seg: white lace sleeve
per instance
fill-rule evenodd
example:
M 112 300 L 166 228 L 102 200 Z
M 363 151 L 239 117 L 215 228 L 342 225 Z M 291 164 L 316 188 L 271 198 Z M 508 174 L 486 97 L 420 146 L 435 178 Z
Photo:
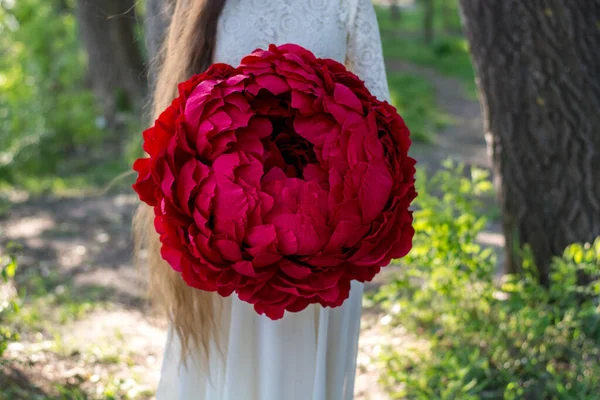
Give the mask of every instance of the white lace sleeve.
M 348 39 L 346 59 L 346 67 L 364 80 L 367 87 L 371 92 L 375 96 L 379 99 L 389 101 L 390 98 L 382 50 L 381 39 L 375 12 L 371 0 L 350 0 L 350 11 L 348 19 Z

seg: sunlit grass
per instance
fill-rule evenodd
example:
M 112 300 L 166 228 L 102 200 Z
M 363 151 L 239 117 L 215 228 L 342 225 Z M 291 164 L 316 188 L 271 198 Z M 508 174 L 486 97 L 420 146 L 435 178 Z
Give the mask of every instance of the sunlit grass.
M 62 384 L 56 385 L 56 389 L 59 394 L 58 400 L 89 400 L 94 399 L 111 400 L 148 399 L 152 397 L 153 393 L 147 390 L 141 391 L 137 389 L 137 382 L 132 379 L 123 379 L 109 377 L 95 382 L 95 392 L 90 392 L 82 388 L 82 385 L 86 384 L 87 380 L 82 378 L 81 382 L 66 385 Z
M 75 288 L 69 281 L 65 282 L 57 273 L 51 273 L 45 276 L 38 273 L 27 275 L 26 283 L 20 287 L 20 310 L 6 321 L 22 333 L 47 332 L 51 331 L 53 326 L 63 325 L 82 318 L 92 311 L 107 306 L 103 301 L 106 296 L 106 288 L 99 286 L 87 287 L 83 289 Z
M 423 142 L 427 143 L 432 141 L 435 133 L 452 122 L 451 118 L 440 110 L 436 104 L 434 88 L 431 83 L 424 78 L 412 74 L 404 73 L 390 72 L 388 78 L 392 103 L 397 107 L 398 111 L 405 121 L 411 132 L 411 138 L 415 141 Z

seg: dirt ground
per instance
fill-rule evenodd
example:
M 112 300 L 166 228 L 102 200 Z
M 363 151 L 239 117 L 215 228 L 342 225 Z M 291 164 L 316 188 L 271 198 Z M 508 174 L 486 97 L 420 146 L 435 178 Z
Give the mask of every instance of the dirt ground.
M 3 234 L 2 242 L 14 241 L 22 245 L 18 283 L 25 286 L 36 299 L 29 307 L 25 307 L 27 333 L 17 342 L 10 345 L 5 355 L 4 378 L 0 378 L 0 399 L 3 386 L 11 385 L 15 399 L 37 398 L 64 393 L 63 398 L 86 398 L 73 395 L 80 393 L 105 398 L 151 398 L 159 376 L 162 348 L 166 338 L 164 321 L 150 316 L 143 291 L 143 280 L 132 264 L 130 224 L 137 197 L 128 193 L 82 198 L 45 198 L 25 201 L 15 205 L 0 223 Z M 421 164 L 436 168 L 442 160 L 448 157 L 482 167 L 487 167 L 487 158 L 478 103 L 467 96 L 460 81 L 442 76 L 432 70 L 393 60 L 389 68 L 422 75 L 433 83 L 440 108 L 452 116 L 455 123 L 439 133 L 432 145 L 415 145 L 414 154 Z M 357 400 L 374 400 L 387 398 L 378 385 L 376 355 L 383 343 L 393 343 L 398 346 L 408 346 L 416 340 L 400 332 L 389 333 L 384 327 L 376 310 L 366 309 L 364 313 L 357 372 L 356 395 Z M 495 226 L 481 238 L 491 244 L 501 246 L 501 238 Z M 387 275 L 383 272 L 367 289 L 372 290 L 385 281 Z

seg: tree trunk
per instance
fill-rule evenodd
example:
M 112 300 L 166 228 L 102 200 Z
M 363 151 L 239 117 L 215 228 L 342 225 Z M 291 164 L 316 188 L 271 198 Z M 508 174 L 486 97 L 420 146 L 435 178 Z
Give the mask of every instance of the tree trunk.
M 493 167 L 495 182 L 501 206 L 503 227 L 506 243 L 505 272 L 512 273 L 520 270 L 519 250 L 524 243 L 530 245 L 542 284 L 549 284 L 549 267 L 553 256 L 560 255 L 566 246 L 574 242 L 590 242 L 600 234 L 600 53 L 600 0 L 460 0 L 462 18 L 476 73 L 485 125 L 485 132 Z
M 391 1 L 390 12 L 391 20 L 394 21 L 400 21 L 401 17 L 400 6 L 399 8 L 398 0 L 393 0 Z
M 427 44 L 431 44 L 433 40 L 434 34 L 434 6 L 435 8 L 434 0 L 423 0 L 424 11 L 423 22 L 423 31 L 424 39 Z
M 93 90 L 102 102 L 103 110 L 109 126 L 114 125 L 116 111 L 123 106 L 138 109 L 142 102 L 145 91 L 144 63 L 136 43 L 135 32 L 135 5 L 133 0 L 78 0 L 76 7 L 76 13 L 80 34 L 88 55 L 88 72 Z
M 441 0 L 440 15 L 441 13 L 442 25 L 443 29 L 446 33 L 451 32 L 452 32 L 451 15 L 453 13 L 452 8 L 448 5 L 449 1 L 447 0 Z

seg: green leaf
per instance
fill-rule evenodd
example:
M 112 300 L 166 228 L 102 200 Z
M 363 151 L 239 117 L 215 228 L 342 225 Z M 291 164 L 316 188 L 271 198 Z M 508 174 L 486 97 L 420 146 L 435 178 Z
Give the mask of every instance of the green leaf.
M 15 258 L 11 258 L 11 260 L 8 264 L 8 265 L 2 270 L 7 272 L 6 273 L 7 278 L 13 278 L 15 274 L 17 266 L 16 260 Z

